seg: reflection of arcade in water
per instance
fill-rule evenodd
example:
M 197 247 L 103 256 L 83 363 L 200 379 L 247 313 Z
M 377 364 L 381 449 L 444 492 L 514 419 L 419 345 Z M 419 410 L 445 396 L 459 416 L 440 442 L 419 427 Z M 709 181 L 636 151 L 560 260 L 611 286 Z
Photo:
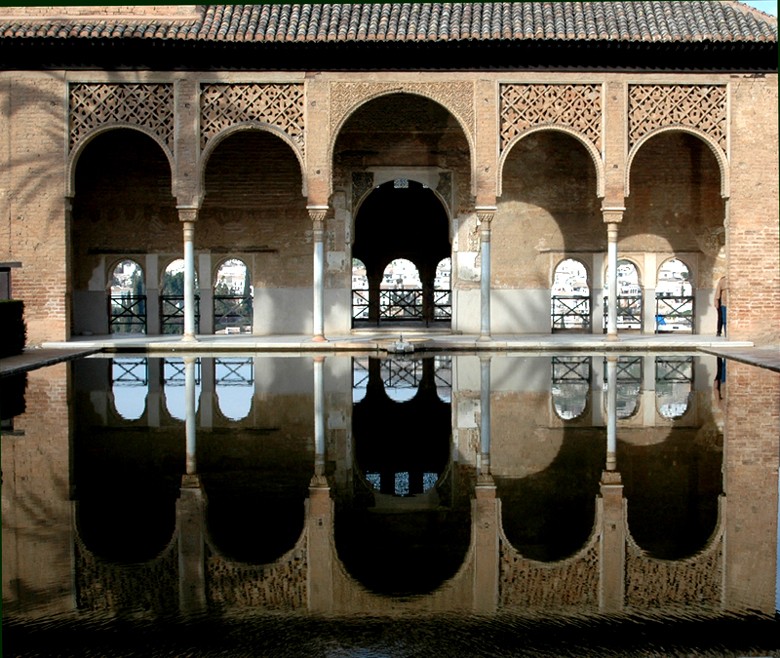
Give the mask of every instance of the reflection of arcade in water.
M 50 563 L 49 574 L 62 573 L 50 606 L 57 611 L 113 611 L 298 610 L 377 613 L 402 610 L 517 611 L 590 611 L 651 610 L 680 605 L 707 612 L 751 609 L 774 613 L 777 527 L 778 421 L 760 413 L 780 397 L 780 378 L 774 373 L 729 362 L 727 384 L 711 357 L 666 355 L 521 357 L 501 356 L 359 357 L 97 358 L 30 374 L 26 411 L 14 418 L 15 435 L 3 438 L 4 556 L 4 581 L 24 584 L 4 591 L 5 611 L 22 613 L 44 589 L 30 564 Z M 48 469 L 31 467 L 40 454 L 55 455 Z M 46 507 L 48 516 L 24 512 L 36 505 Z

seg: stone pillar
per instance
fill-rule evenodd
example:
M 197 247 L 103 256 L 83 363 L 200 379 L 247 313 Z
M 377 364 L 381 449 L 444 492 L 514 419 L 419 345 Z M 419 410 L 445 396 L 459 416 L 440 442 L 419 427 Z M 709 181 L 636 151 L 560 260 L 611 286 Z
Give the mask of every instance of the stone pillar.
M 602 207 L 603 220 L 607 226 L 607 249 L 608 264 L 607 268 L 609 277 L 608 284 L 609 291 L 608 306 L 607 339 L 617 340 L 617 252 L 618 226 L 623 217 L 624 207 Z
M 146 335 L 159 335 L 161 332 L 160 319 L 160 283 L 159 260 L 158 254 L 147 254 L 144 263 L 146 303 Z
M 498 606 L 499 560 L 499 502 L 496 496 L 496 488 L 491 475 L 479 475 L 475 491 L 475 499 L 472 504 L 474 547 L 473 610 L 478 613 L 487 613 L 494 612 Z
M 646 253 L 644 256 L 644 269 L 641 282 L 642 296 L 642 320 L 641 333 L 646 334 L 653 334 L 657 332 L 656 311 L 656 297 L 658 270 L 657 255 L 654 253 Z
M 491 233 L 491 224 L 496 211 L 496 206 L 477 206 L 476 211 L 480 228 L 481 266 L 480 291 L 480 340 L 489 340 L 491 332 L 490 302 L 491 288 L 491 255 L 490 251 Z
M 314 475 L 309 488 L 309 498 L 307 502 L 307 545 L 308 581 L 307 586 L 309 611 L 314 612 L 325 613 L 333 611 L 334 582 L 333 575 L 333 505 L 330 495 L 330 488 L 325 477 Z
M 183 341 L 195 341 L 195 273 L 194 240 L 195 225 L 198 212 L 197 208 L 189 207 L 179 207 L 178 210 L 183 229 L 184 251 L 184 329 Z
M 214 284 L 212 270 L 212 258 L 210 254 L 200 254 L 197 260 L 199 304 L 200 308 L 200 318 L 198 332 L 202 334 L 214 334 Z
M 313 326 L 312 333 L 314 342 L 327 342 L 324 334 L 324 220 L 328 209 L 328 205 L 309 205 L 307 209 L 313 224 Z

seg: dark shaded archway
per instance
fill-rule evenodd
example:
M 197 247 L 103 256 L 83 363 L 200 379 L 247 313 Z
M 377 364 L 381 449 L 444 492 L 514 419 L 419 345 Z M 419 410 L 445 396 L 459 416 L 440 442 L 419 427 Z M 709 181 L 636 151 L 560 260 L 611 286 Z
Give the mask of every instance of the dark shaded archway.
M 353 256 L 365 263 L 369 289 L 369 312 L 368 323 L 377 324 L 388 321 L 380 312 L 380 287 L 384 270 L 388 263 L 395 259 L 404 258 L 412 262 L 418 269 L 422 286 L 422 322 L 429 326 L 434 320 L 434 287 L 437 263 L 451 255 L 447 214 L 441 202 L 431 189 L 415 181 L 403 179 L 389 182 L 379 186 L 369 195 L 361 206 L 355 221 L 355 239 L 353 245 Z

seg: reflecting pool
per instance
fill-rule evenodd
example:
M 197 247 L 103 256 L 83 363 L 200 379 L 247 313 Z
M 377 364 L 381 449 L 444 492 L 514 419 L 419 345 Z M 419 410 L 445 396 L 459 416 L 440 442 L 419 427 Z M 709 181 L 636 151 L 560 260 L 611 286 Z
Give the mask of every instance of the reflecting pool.
M 2 474 L 3 656 L 388 656 L 669 656 L 780 655 L 778 567 L 778 464 L 780 460 L 780 374 L 712 356 L 664 353 L 542 355 L 417 353 L 408 355 L 245 355 L 148 357 L 140 354 L 102 355 L 0 379 Z

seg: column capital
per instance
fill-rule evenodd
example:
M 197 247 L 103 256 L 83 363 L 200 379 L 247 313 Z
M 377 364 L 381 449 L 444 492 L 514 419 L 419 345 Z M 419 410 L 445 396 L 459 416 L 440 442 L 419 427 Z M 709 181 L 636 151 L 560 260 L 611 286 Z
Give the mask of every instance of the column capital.
M 323 222 L 327 213 L 329 209 L 329 205 L 307 205 L 307 210 L 309 214 L 310 219 L 315 223 L 319 222 Z
M 623 215 L 626 209 L 624 206 L 602 206 L 601 210 L 604 223 L 622 223 Z
M 489 225 L 497 211 L 497 206 L 493 205 L 479 205 L 475 207 L 475 211 L 480 224 L 487 224 Z
M 180 222 L 196 222 L 198 218 L 198 214 L 199 210 L 197 207 L 189 206 L 177 206 L 177 210 Z

